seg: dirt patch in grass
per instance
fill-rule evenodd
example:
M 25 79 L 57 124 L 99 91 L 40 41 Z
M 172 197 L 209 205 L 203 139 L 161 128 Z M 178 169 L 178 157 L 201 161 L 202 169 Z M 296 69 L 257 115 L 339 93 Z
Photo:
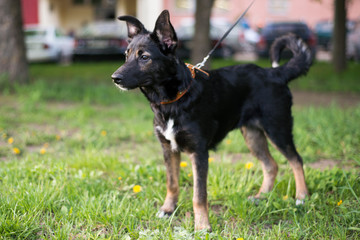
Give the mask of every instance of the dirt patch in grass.
M 331 169 L 335 167 L 339 166 L 339 162 L 335 160 L 329 159 L 322 159 L 320 160 L 312 163 L 306 164 L 310 167 L 316 169 L 323 170 L 321 171 Z
M 346 170 L 350 170 L 355 168 L 359 168 L 360 166 L 357 166 L 353 160 L 344 161 L 332 159 L 321 159 L 317 161 L 310 163 L 305 163 L 305 165 L 311 168 L 316 169 L 323 171 L 326 170 L 330 170 L 336 167 L 342 169 Z M 254 162 L 259 161 L 249 153 L 230 153 L 222 156 L 217 154 L 212 154 L 211 157 L 215 158 L 215 162 L 223 157 L 225 158 L 232 163 L 242 162 L 244 164 L 250 161 L 250 162 Z
M 328 106 L 332 104 L 336 104 L 341 107 L 345 108 L 354 107 L 360 104 L 360 95 L 353 93 L 344 93 L 332 92 L 323 93 L 319 92 L 299 91 L 292 91 L 293 97 L 293 101 L 295 106 Z
M 350 160 L 348 161 L 344 161 L 329 159 L 321 159 L 317 161 L 312 163 L 308 163 L 305 165 L 307 165 L 311 168 L 318 169 L 322 171 L 327 170 L 329 170 L 336 167 L 342 169 L 346 170 L 350 170 L 355 168 L 359 168 L 360 167 L 353 164 L 355 162 Z

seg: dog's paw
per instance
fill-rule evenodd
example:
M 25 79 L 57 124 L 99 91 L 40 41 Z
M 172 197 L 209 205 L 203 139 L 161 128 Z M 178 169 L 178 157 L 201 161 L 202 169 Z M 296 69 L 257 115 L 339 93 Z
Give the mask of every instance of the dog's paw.
M 173 213 L 162 211 L 163 210 L 159 210 L 156 215 L 157 218 L 169 218 L 172 214 Z
M 248 197 L 248 201 L 249 201 L 257 206 L 258 204 L 259 206 L 259 202 L 263 200 L 266 200 L 267 199 L 266 196 L 260 195 L 256 195 L 254 196 L 250 196 Z
M 261 200 L 252 196 L 250 197 L 248 197 L 248 201 L 249 201 L 256 206 L 258 206 L 260 201 Z
M 204 233 L 208 232 L 212 232 L 212 230 L 211 226 L 209 222 L 209 219 L 206 219 L 199 221 L 195 219 L 195 232 L 204 232 Z
M 304 205 L 305 201 L 302 199 L 303 200 L 297 199 L 296 198 L 296 203 L 295 201 L 296 206 L 303 205 Z

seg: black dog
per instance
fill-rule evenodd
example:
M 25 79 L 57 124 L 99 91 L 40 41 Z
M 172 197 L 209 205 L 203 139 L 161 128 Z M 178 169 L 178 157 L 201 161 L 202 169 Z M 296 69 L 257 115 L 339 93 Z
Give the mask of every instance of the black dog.
M 159 216 L 173 213 L 177 203 L 179 192 L 179 174 L 180 152 L 187 152 L 191 157 L 194 181 L 193 204 L 195 219 L 195 230 L 206 229 L 211 230 L 208 215 L 207 190 L 208 156 L 208 150 L 214 148 L 232 129 L 240 129 L 251 152 L 261 161 L 264 177 L 262 185 L 255 198 L 259 198 L 262 193 L 266 193 L 272 190 L 278 169 L 277 164 L 269 153 L 267 137 L 289 161 L 295 175 L 297 199 L 304 199 L 308 194 L 304 176 L 302 159 L 297 152 L 293 142 L 292 129 L 293 122 L 291 114 L 292 96 L 286 84 L 291 80 L 307 72 L 312 62 L 310 51 L 301 40 L 292 35 L 287 35 L 276 40 L 272 48 L 273 65 L 276 68 L 264 69 L 252 64 L 228 67 L 206 72 L 198 69 L 188 68 L 176 55 L 177 37 L 169 18 L 169 13 L 165 10 L 158 17 L 154 31 L 149 33 L 140 21 L 130 16 L 119 17 L 120 20 L 126 21 L 128 29 L 129 45 L 126 52 L 126 61 L 112 76 L 114 83 L 123 90 L 139 88 L 149 101 L 154 114 L 154 126 L 156 134 L 162 146 L 167 172 L 167 193 L 164 204 L 160 209 Z M 278 66 L 280 52 L 286 47 L 293 52 L 293 58 L 286 64 Z

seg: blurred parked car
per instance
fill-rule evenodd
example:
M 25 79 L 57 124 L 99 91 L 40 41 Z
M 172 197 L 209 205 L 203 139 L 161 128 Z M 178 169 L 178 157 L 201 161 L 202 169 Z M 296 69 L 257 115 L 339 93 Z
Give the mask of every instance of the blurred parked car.
M 333 23 L 330 21 L 319 21 L 315 26 L 315 30 L 314 28 L 317 37 L 318 45 L 322 47 L 326 50 L 330 50 L 331 41 L 333 28 Z
M 316 32 L 318 46 L 324 47 L 325 50 L 330 51 L 332 48 L 332 41 L 333 29 L 334 25 L 332 21 L 328 20 L 318 22 L 315 26 L 315 34 Z M 355 22 L 351 20 L 347 20 L 346 26 L 347 34 L 349 34 L 354 30 L 355 26 Z
M 232 56 L 235 52 L 240 51 L 252 51 L 256 42 L 258 41 L 259 37 L 258 33 L 253 30 L 248 26 L 244 28 L 243 24 L 239 24 L 233 29 L 213 53 L 213 57 L 224 58 L 228 58 Z M 191 51 L 191 46 L 194 35 L 194 20 L 189 21 L 185 22 L 176 29 L 177 36 L 179 41 L 177 53 L 180 58 L 189 58 Z M 214 47 L 221 38 L 225 33 L 232 25 L 232 24 L 223 19 L 213 19 L 210 23 L 210 29 L 211 47 Z
M 126 27 L 114 21 L 103 21 L 101 22 L 94 22 L 87 25 L 81 29 L 76 35 L 75 47 L 74 54 L 74 59 L 88 59 L 96 57 L 96 61 L 102 58 L 119 58 L 123 57 L 128 44 L 126 38 L 127 40 L 127 32 Z
M 238 31 L 239 33 L 240 52 L 241 51 L 249 51 L 253 52 L 254 50 L 255 45 L 259 42 L 260 38 L 260 34 L 256 31 L 250 27 L 250 25 L 246 19 L 242 19 L 240 22 L 239 26 L 240 26 Z
M 273 42 L 276 38 L 289 33 L 292 33 L 303 39 L 307 44 L 311 50 L 313 58 L 315 57 L 316 51 L 316 39 L 315 35 L 305 23 L 297 22 L 279 22 L 275 23 L 271 23 L 265 26 L 262 30 L 259 41 L 256 46 L 256 52 L 259 57 L 265 58 L 269 57 L 269 51 L 271 46 Z M 283 57 L 290 57 L 291 55 L 285 51 Z
M 72 56 L 74 47 L 74 39 L 71 37 L 63 35 L 60 30 L 54 27 L 41 27 L 37 25 L 29 25 L 25 27 L 24 34 L 25 32 L 26 52 L 28 61 L 32 62 L 45 61 L 55 61 L 57 62 L 70 60 Z
M 180 58 L 189 58 L 191 52 L 192 46 L 191 46 L 194 35 L 194 25 L 193 21 L 189 21 L 184 23 L 176 29 L 178 39 L 178 43 L 177 54 Z M 235 50 L 234 47 L 238 42 L 238 37 L 233 30 L 228 36 L 215 50 L 212 56 L 219 58 L 228 58 L 232 56 Z M 210 30 L 211 48 L 214 47 L 221 38 L 228 28 L 230 26 L 226 22 L 220 21 L 211 21 Z
M 348 33 L 347 38 L 347 57 L 348 59 L 352 59 L 356 61 L 360 61 L 360 22 L 357 22 L 352 31 Z

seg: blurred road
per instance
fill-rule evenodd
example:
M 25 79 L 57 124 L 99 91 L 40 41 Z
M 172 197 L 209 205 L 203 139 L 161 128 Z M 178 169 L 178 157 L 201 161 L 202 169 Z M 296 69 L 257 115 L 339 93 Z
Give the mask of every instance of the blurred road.
M 237 61 L 253 61 L 257 60 L 257 56 L 256 56 L 255 52 L 238 52 L 234 55 L 234 59 Z M 318 50 L 316 55 L 316 59 L 320 61 L 330 61 L 331 59 L 331 53 L 327 51 L 319 50 Z

